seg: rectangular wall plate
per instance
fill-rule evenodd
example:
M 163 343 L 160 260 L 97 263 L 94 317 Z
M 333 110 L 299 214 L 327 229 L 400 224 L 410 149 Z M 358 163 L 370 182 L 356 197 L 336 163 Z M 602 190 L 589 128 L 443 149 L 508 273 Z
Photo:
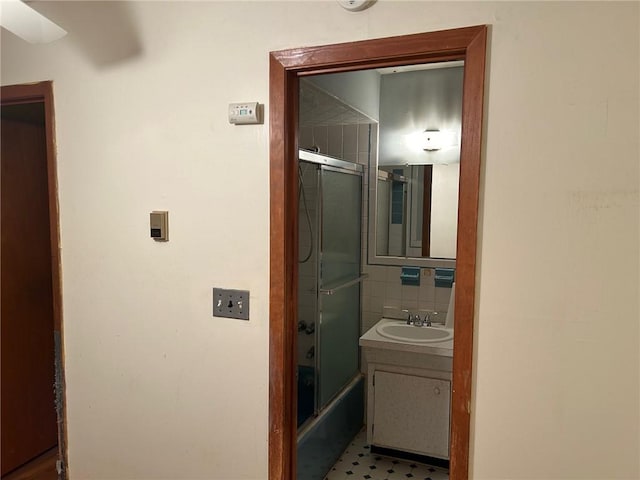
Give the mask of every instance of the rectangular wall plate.
M 240 290 L 213 288 L 213 316 L 249 320 L 249 303 L 250 291 Z
M 152 211 L 150 214 L 150 235 L 154 240 L 159 241 L 168 241 L 168 211 Z

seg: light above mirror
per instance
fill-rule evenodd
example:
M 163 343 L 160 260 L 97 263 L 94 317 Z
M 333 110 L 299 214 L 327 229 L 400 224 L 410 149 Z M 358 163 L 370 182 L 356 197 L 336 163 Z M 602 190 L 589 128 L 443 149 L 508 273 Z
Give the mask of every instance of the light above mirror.
M 381 75 L 380 92 L 379 126 L 380 130 L 378 166 L 401 165 L 449 164 L 459 162 L 462 110 L 462 95 L 463 67 L 460 62 L 445 62 L 437 64 L 428 64 L 427 68 L 418 69 L 417 65 L 406 71 L 401 71 Z
M 455 147 L 459 145 L 457 132 L 454 131 L 426 130 L 421 135 L 422 145 L 422 149 L 426 151 L 435 151 L 450 147 Z
M 421 150 L 428 152 L 434 152 L 446 150 L 446 155 L 423 155 L 423 159 L 421 164 L 447 164 L 459 162 L 459 135 L 458 131 L 448 130 L 441 131 L 436 129 L 429 129 L 422 132 L 417 132 L 409 134 L 404 137 L 406 147 L 415 154 L 419 155 Z

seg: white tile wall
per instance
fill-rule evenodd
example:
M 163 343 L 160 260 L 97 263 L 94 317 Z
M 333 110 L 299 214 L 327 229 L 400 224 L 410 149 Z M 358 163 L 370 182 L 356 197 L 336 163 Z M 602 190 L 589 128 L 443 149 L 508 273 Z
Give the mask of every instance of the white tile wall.
M 320 153 L 328 153 L 328 127 L 324 126 L 317 126 L 313 128 L 313 136 L 314 146 L 318 146 Z
M 326 152 L 329 155 L 334 157 L 343 158 L 343 125 L 332 125 L 328 127 L 328 144 Z
M 309 126 L 303 126 L 299 128 L 299 136 L 298 140 L 300 148 L 310 149 L 314 144 L 313 132 L 313 128 Z
M 337 124 L 326 126 L 309 126 L 301 127 L 299 133 L 299 147 L 305 149 L 313 149 L 317 147 L 320 153 L 355 163 L 359 163 L 367 167 L 369 162 L 369 136 L 370 124 L 349 124 L 343 125 Z M 367 178 L 366 171 L 362 179 L 366 182 Z
M 361 330 L 362 334 L 375 325 L 383 315 L 404 315 L 402 309 L 422 314 L 437 311 L 436 321 L 444 323 L 448 306 L 451 289 L 435 287 L 434 282 L 434 273 L 432 269 L 422 269 L 420 286 L 402 285 L 400 279 L 401 267 L 369 265 L 364 263 L 362 268 L 370 277 L 365 281 L 362 291 L 362 315 Z
M 345 125 L 343 131 L 343 153 L 346 155 L 352 155 L 356 156 L 356 162 L 357 162 L 359 131 L 361 125 L 353 124 L 355 125 Z M 368 132 L 368 125 L 362 125 L 364 130 L 365 126 Z M 365 151 L 368 153 L 368 144 Z

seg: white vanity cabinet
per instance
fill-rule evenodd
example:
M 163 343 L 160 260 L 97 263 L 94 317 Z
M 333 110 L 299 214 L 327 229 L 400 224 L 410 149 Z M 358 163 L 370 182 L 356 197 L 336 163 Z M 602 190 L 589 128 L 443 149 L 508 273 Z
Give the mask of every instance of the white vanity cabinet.
M 451 390 L 453 350 L 453 340 L 425 343 L 394 340 L 380 335 L 377 326 L 392 321 L 384 319 L 360 338 L 360 345 L 363 350 L 363 364 L 367 377 L 367 440 L 370 445 L 448 460 L 449 453 Z
M 447 379 L 432 378 L 418 374 L 399 373 L 387 371 L 383 367 L 379 369 L 373 368 L 369 398 L 372 414 L 370 420 L 371 444 L 378 446 L 445 459 L 449 459 L 449 433 L 451 382 Z

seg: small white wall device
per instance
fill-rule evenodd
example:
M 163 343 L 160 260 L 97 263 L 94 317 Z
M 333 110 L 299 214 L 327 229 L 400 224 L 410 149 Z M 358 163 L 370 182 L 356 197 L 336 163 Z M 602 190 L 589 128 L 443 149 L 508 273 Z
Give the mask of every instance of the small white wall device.
M 241 103 L 233 103 L 229 104 L 229 123 L 237 125 L 244 124 L 258 124 L 262 123 L 260 107 L 259 102 L 245 102 Z
M 150 213 L 150 235 L 154 240 L 159 241 L 168 241 L 168 211 L 154 211 Z
M 370 7 L 377 0 L 337 0 L 340 5 L 346 10 L 355 12 L 364 10 Z

